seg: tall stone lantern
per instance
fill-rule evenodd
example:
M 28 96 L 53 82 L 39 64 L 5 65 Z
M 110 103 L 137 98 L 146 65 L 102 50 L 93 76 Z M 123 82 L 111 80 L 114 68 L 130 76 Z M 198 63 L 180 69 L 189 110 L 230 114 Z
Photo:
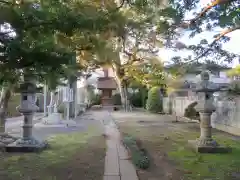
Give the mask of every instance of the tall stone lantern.
M 200 137 L 196 140 L 190 140 L 189 143 L 195 148 L 197 152 L 202 153 L 222 153 L 227 152 L 231 149 L 224 147 L 220 146 L 212 137 L 211 116 L 214 111 L 215 111 L 215 107 L 213 104 L 213 93 L 221 90 L 220 89 L 220 88 L 215 85 L 214 83 L 209 81 L 209 75 L 208 71 L 203 71 L 201 74 L 201 80 L 199 84 L 197 86 L 195 90 L 198 95 L 198 102 L 195 108 L 199 113 L 200 115 Z
M 42 142 L 34 138 L 32 134 L 33 123 L 33 119 L 34 113 L 38 110 L 38 106 L 36 106 L 35 101 L 36 89 L 36 85 L 31 76 L 24 75 L 24 83 L 20 85 L 21 95 L 21 100 L 20 104 L 17 108 L 18 111 L 24 116 L 23 123 L 22 129 L 23 127 L 23 132 L 22 137 L 13 143 L 8 145 L 5 149 L 9 152 L 31 152 L 40 150 L 48 146 L 46 142 Z

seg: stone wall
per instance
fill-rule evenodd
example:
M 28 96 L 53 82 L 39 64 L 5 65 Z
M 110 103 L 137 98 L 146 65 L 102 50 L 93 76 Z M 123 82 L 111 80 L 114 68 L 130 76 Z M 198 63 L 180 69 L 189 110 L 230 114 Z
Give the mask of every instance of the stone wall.
M 220 130 L 236 135 L 240 135 L 240 97 L 233 97 L 235 98 L 231 98 L 231 100 L 217 100 L 215 101 L 216 111 L 212 114 L 211 121 L 213 127 Z M 165 113 L 170 113 L 172 110 L 172 114 L 182 117 L 184 116 L 184 112 L 187 107 L 192 103 L 198 99 L 194 97 L 173 97 L 171 98 L 167 97 L 163 99 L 163 108 Z
M 232 134 L 239 135 L 240 135 L 240 97 L 236 97 L 231 100 L 220 100 L 215 103 L 216 105 L 216 112 L 214 113 L 213 114 L 211 119 L 212 125 L 215 128 L 220 130 L 225 131 Z
M 184 115 L 185 109 L 192 103 L 196 101 L 196 98 L 194 97 L 164 97 L 163 100 L 163 107 L 164 113 L 172 114 L 171 113 L 181 117 L 185 116 Z

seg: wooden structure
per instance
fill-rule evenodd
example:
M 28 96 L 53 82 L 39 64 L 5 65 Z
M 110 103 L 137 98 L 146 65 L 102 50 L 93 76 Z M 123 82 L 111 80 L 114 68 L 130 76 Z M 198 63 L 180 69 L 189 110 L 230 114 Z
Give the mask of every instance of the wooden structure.
M 101 89 L 101 104 L 104 106 L 112 106 L 113 104 L 112 99 L 113 91 L 117 89 L 117 85 L 113 77 L 109 76 L 109 69 L 107 68 L 103 68 L 104 76 L 98 78 L 97 87 L 100 91 Z

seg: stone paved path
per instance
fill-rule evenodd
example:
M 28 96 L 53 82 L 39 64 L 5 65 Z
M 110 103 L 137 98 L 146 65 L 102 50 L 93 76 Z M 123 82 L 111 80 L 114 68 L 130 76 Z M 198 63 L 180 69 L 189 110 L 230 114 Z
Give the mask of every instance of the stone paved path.
M 105 110 L 106 111 L 100 111 L 101 115 L 99 113 L 98 117 L 103 119 L 103 123 L 105 128 L 105 133 L 107 136 L 106 145 L 107 143 L 107 150 L 105 160 L 105 165 L 104 180 L 138 180 L 138 179 L 135 168 L 131 162 L 128 158 L 128 154 L 125 148 L 122 144 L 120 140 L 120 134 L 114 122 L 111 117 L 110 113 L 109 112 Z

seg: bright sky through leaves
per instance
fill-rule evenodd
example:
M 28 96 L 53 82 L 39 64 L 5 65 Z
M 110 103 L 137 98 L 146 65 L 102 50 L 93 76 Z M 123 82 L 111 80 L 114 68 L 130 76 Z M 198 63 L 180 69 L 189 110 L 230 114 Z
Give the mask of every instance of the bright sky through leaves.
M 215 29 L 215 31 L 209 32 L 204 32 L 197 35 L 193 38 L 189 38 L 189 33 L 185 33 L 183 37 L 178 40 L 181 42 L 183 42 L 188 45 L 197 44 L 203 39 L 207 39 L 210 42 L 214 41 L 213 36 L 216 34 L 221 32 L 222 31 L 219 27 L 219 29 Z M 225 49 L 231 52 L 238 54 L 240 54 L 240 50 L 239 48 L 240 44 L 239 40 L 240 36 L 240 32 L 239 30 L 228 34 L 227 36 L 231 37 L 231 40 L 223 45 L 223 49 Z M 185 57 L 192 54 L 191 52 L 186 50 L 183 50 L 176 52 L 167 49 L 163 49 L 159 52 L 159 56 L 165 61 L 169 61 L 172 57 L 177 56 L 183 56 Z M 206 6 L 212 0 L 200 0 L 200 5 L 197 9 L 193 10 L 196 12 L 200 12 L 202 8 Z M 231 64 L 228 65 L 235 67 L 238 63 L 239 64 L 238 60 L 234 60 Z M 185 19 L 190 19 L 194 17 L 192 14 L 192 12 L 191 12 L 187 14 L 187 18 Z

